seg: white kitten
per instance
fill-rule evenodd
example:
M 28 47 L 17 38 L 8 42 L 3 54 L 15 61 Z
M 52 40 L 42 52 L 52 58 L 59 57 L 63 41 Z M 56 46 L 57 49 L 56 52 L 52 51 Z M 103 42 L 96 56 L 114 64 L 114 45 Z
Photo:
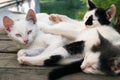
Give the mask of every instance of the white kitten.
M 5 30 L 8 34 L 9 37 L 16 42 L 16 45 L 20 47 L 18 48 L 25 48 L 30 49 L 32 48 L 34 50 L 33 48 L 35 48 L 35 50 L 37 50 L 36 47 L 41 49 L 41 48 L 46 50 L 42 50 L 42 54 L 41 52 L 42 56 L 43 54 L 42 58 L 39 59 L 45 58 L 45 59 L 49 57 L 50 52 L 61 46 L 66 43 L 66 40 L 61 37 L 62 36 L 57 36 L 49 34 L 46 34 L 40 31 L 40 27 L 43 26 L 47 25 L 46 24 L 45 22 L 42 23 L 41 21 L 41 25 L 40 23 L 37 23 L 37 20 L 35 13 L 34 14 L 33 10 L 30 9 L 26 17 L 26 19 L 22 19 L 14 21 L 10 18 L 6 16 L 3 18 L 3 22 Z M 23 50 L 18 52 L 18 56 L 19 63 L 24 64 L 24 58 L 20 57 L 22 58 L 19 58 L 22 54 L 24 56 L 26 55 L 26 51 Z M 35 62 L 35 65 L 42 65 L 44 64 L 39 64 Z M 32 63 L 33 62 L 33 66 L 34 65 L 34 61 L 33 61 L 29 61 Z M 39 28 L 37 24 L 39 24 L 40 25 Z M 39 53 L 40 54 L 38 50 L 36 53 Z M 37 58 L 36 59 L 37 61 Z

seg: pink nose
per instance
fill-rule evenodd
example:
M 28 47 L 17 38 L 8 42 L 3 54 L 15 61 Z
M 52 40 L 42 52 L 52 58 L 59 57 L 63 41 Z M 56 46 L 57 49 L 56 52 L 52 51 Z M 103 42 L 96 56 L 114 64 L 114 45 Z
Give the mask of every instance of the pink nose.
M 25 42 L 23 43 L 27 44 L 29 40 L 27 39 L 23 41 Z

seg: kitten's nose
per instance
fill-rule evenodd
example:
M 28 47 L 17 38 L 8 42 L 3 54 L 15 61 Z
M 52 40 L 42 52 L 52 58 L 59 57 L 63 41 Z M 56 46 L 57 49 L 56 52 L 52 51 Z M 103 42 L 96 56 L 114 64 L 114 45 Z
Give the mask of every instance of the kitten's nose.
M 23 41 L 25 42 L 23 43 L 27 44 L 29 40 L 27 39 Z
M 81 65 L 80 67 L 83 71 L 86 67 Z

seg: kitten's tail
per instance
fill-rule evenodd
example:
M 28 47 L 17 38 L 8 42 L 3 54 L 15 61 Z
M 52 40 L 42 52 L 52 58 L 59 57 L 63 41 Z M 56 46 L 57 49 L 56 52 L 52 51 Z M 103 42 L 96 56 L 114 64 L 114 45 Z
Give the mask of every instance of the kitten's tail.
M 78 60 L 80 61 L 77 61 L 67 65 L 61 67 L 53 70 L 49 73 L 48 78 L 48 80 L 56 80 L 67 75 L 80 72 L 82 71 L 80 68 L 81 62 L 82 64 L 83 60 Z

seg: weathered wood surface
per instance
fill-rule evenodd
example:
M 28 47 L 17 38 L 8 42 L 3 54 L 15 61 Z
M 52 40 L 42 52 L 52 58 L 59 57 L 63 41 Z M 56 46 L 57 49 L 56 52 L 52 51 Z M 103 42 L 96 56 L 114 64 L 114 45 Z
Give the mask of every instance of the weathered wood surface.
M 6 52 L 7 53 L 12 52 L 16 52 L 18 50 L 17 47 L 16 47 L 14 42 L 12 40 L 11 42 L 11 38 L 10 40 L 7 35 L 3 34 L 1 34 L 0 37 L 0 52 Z
M 48 75 L 49 71 L 50 71 L 55 67 L 44 67 L 28 66 L 23 66 L 18 64 L 17 59 L 16 53 L 11 53 L 13 50 L 13 52 L 16 51 L 15 48 L 15 46 L 13 42 L 8 38 L 6 34 L 0 34 L 0 80 L 47 80 Z M 114 77 L 110 76 L 106 76 L 94 75 L 90 75 L 82 73 L 77 73 L 79 74 L 75 74 L 68 76 L 65 77 L 60 79 L 61 80 L 120 80 L 120 77 L 118 76 Z

